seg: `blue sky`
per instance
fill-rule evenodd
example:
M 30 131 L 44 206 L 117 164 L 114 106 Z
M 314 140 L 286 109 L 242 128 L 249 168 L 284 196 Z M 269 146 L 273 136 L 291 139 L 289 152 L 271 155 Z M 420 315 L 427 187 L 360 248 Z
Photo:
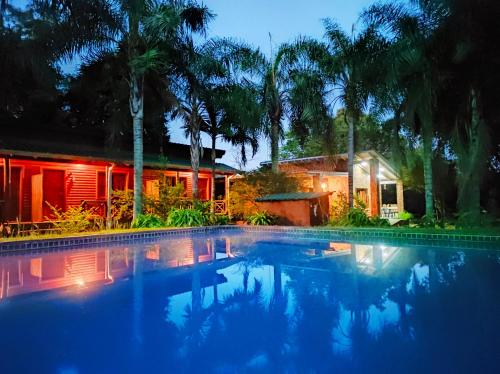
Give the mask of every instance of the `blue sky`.
M 345 30 L 349 30 L 358 19 L 360 12 L 375 0 L 206 0 L 202 2 L 217 15 L 210 25 L 207 37 L 235 37 L 261 49 L 263 53 L 270 54 L 271 47 L 269 39 L 269 32 L 272 36 L 272 42 L 275 47 L 281 43 L 292 41 L 300 35 L 322 38 L 323 34 L 321 18 L 335 18 Z M 247 170 L 257 167 L 261 161 L 269 159 L 269 148 L 267 139 L 261 139 L 260 144 L 260 149 L 257 155 L 247 163 Z M 169 127 L 172 142 L 188 143 L 177 123 L 170 123 Z M 221 161 L 235 166 L 235 156 L 236 152 L 230 145 L 219 143 L 217 147 L 226 149 L 226 154 Z M 26 4 L 28 0 L 11 0 L 11 5 L 22 6 Z M 207 147 L 210 143 L 208 137 L 203 137 L 203 142 Z
M 371 0 L 207 0 L 203 1 L 217 16 L 210 26 L 208 36 L 228 36 L 243 40 L 260 49 L 263 53 L 270 54 L 270 48 L 269 33 L 271 33 L 273 43 L 275 47 L 281 43 L 293 41 L 299 34 L 322 39 L 324 31 L 321 22 L 321 18 L 334 18 L 348 31 L 357 20 L 361 11 L 375 1 Z M 258 154 L 248 162 L 247 169 L 252 169 L 258 166 L 260 162 L 269 159 L 269 148 L 267 139 L 263 139 L 259 142 L 260 146 Z M 235 164 L 235 154 L 239 153 L 229 145 L 219 143 L 218 147 L 226 149 L 226 154 L 221 161 L 232 165 Z M 178 127 L 174 125 L 170 127 L 173 142 L 187 142 Z M 203 137 L 204 144 L 209 145 L 209 138 Z

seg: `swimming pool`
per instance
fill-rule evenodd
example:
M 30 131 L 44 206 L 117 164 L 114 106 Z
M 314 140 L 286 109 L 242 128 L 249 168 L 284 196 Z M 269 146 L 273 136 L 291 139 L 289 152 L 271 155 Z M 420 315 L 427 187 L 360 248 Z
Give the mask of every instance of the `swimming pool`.
M 35 253 L 11 254 L 0 258 L 0 373 L 99 373 L 160 372 L 167 373 L 200 372 L 206 373 L 261 372 L 319 373 L 336 371 L 351 372 L 497 372 L 500 364 L 500 251 L 493 249 L 473 249 L 397 246 L 380 241 L 356 243 L 317 237 L 292 237 L 270 232 L 245 232 L 219 230 L 148 241 Z

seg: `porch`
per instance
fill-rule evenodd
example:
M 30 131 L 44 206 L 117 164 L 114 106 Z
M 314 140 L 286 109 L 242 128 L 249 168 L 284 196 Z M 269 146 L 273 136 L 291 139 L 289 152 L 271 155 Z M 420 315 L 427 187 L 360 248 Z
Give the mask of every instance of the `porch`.
M 353 180 L 353 193 L 356 199 L 366 205 L 367 214 L 371 216 L 378 216 L 388 219 L 397 219 L 404 209 L 403 192 L 403 184 L 397 172 L 383 156 L 374 151 L 356 152 L 354 163 Z M 280 161 L 280 170 L 296 177 L 301 181 L 302 190 L 308 192 L 330 192 L 330 208 L 339 199 L 347 199 L 349 188 L 348 183 L 347 160 L 347 154 L 340 154 L 331 157 L 323 156 Z

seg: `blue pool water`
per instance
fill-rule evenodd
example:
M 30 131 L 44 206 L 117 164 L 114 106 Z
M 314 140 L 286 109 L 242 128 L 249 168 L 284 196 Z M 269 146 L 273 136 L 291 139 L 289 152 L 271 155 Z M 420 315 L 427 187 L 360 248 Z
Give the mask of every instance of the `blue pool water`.
M 146 243 L 124 244 L 98 248 L 85 248 L 49 253 L 0 256 L 0 373 L 259 373 L 263 372 L 286 373 L 374 372 L 379 373 L 486 373 L 500 372 L 500 250 L 395 247 L 378 242 L 370 245 L 301 238 L 290 239 L 274 234 L 220 232 L 216 234 L 198 234 Z

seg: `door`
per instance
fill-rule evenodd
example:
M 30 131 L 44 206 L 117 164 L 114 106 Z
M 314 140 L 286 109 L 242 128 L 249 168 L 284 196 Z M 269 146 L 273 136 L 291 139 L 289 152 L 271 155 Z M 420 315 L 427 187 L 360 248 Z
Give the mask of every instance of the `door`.
M 21 187 L 22 167 L 9 167 L 9 173 L 5 174 L 4 167 L 0 167 L 0 207 L 1 211 L 0 214 L 3 214 L 2 219 L 9 220 L 13 220 L 20 219 L 20 207 Z M 6 176 L 8 180 L 5 180 Z
M 65 170 L 43 170 L 43 217 L 53 218 L 54 216 L 52 210 L 48 204 L 56 208 L 61 210 L 65 210 Z
M 43 213 L 42 209 L 43 205 L 43 193 L 42 195 L 43 188 L 42 179 L 42 174 L 36 174 L 31 177 L 31 220 L 34 222 L 39 222 L 43 220 Z
M 207 178 L 199 178 L 198 183 L 198 195 L 199 199 L 204 200 L 209 200 L 209 179 Z

